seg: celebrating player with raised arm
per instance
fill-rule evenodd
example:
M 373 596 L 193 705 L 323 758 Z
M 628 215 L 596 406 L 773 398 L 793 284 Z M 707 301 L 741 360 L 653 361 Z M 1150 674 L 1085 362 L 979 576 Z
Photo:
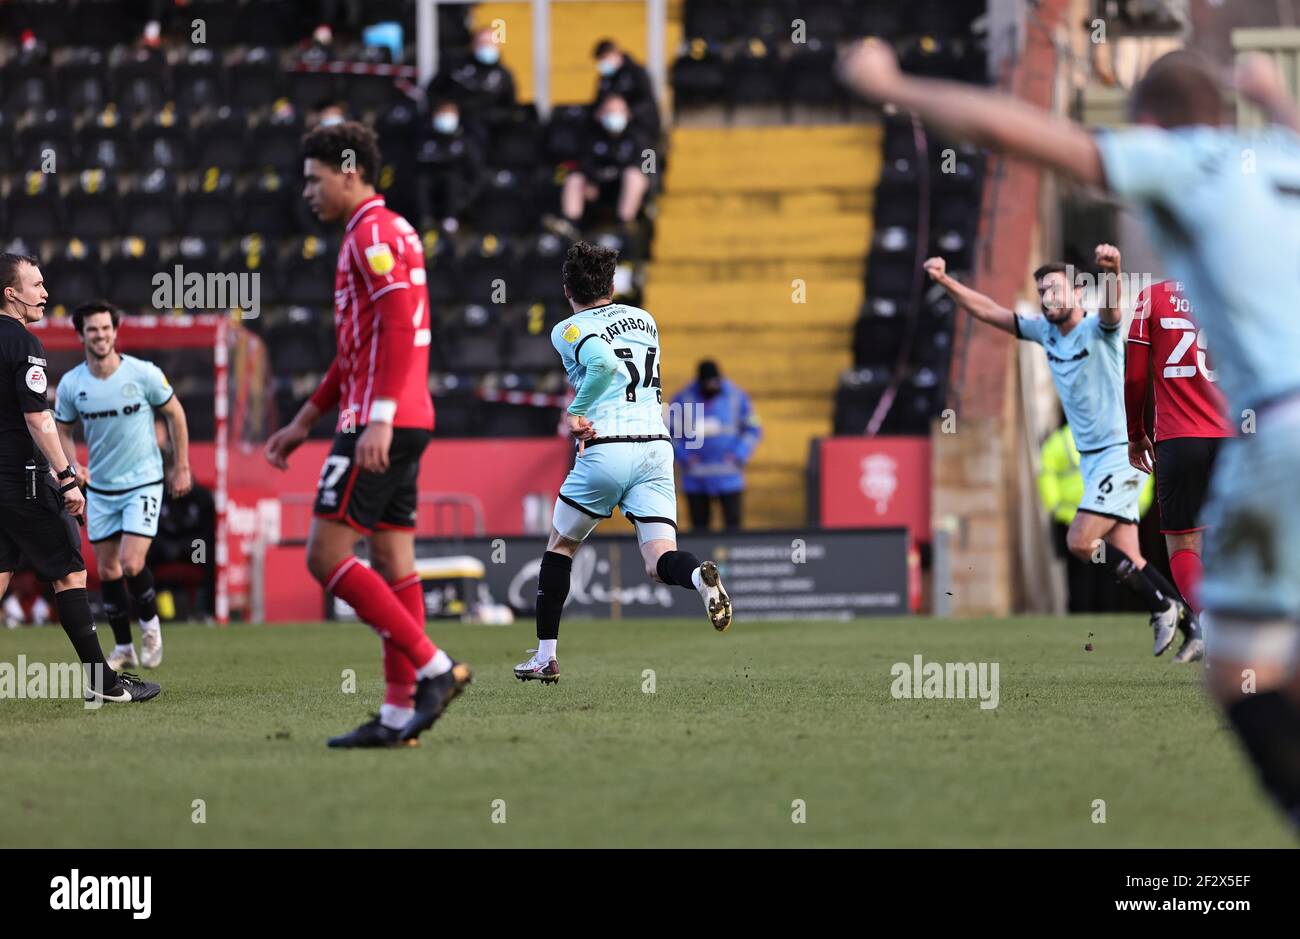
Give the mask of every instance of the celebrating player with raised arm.
M 307 548 L 308 570 L 326 589 L 347 602 L 382 638 L 386 695 L 379 714 L 351 732 L 328 740 L 329 747 L 386 747 L 415 742 L 471 680 L 470 669 L 433 644 L 425 634 L 423 589 L 414 564 L 414 532 L 418 503 L 419 462 L 432 434 L 434 415 L 428 385 L 429 307 L 421 239 L 407 220 L 387 208 L 374 188 L 381 158 L 373 131 L 358 122 L 348 122 L 315 128 L 303 139 L 305 198 L 321 220 L 346 222 L 334 283 L 337 354 L 321 384 L 288 426 L 276 432 L 266 444 L 266 458 L 281 469 L 321 415 L 338 407 L 339 417 L 333 446 L 322 467 Z M 361 536 L 368 538 L 370 566 L 360 563 L 353 550 Z
M 1202 574 L 1202 530 L 1199 517 L 1221 440 L 1233 433 L 1223 414 L 1225 405 L 1207 357 L 1204 338 L 1194 319 L 1191 303 L 1175 281 L 1162 281 L 1140 293 L 1128 336 L 1125 387 L 1130 462 L 1145 473 L 1155 472 L 1158 504 L 1174 581 L 1195 615 L 1200 612 L 1199 591 Z M 1148 395 L 1153 389 L 1155 408 L 1154 447 L 1144 423 Z
M 103 603 L 117 645 L 107 662 L 114 671 L 138 665 L 153 669 L 162 663 L 162 639 L 152 575 L 144 561 L 157 531 L 164 484 L 163 462 L 155 430 L 154 409 L 164 417 L 176 456 L 166 481 L 172 496 L 184 496 L 192 486 L 188 457 L 188 430 L 184 410 L 161 369 L 147 361 L 118 353 L 115 344 L 123 312 L 105 300 L 82 303 L 71 316 L 84 347 L 86 360 L 64 375 L 57 388 L 55 413 L 61 443 L 70 465 L 77 466 L 73 429 L 78 421 L 82 422 L 88 449 L 88 467 L 77 467 L 78 482 L 86 487 L 88 535 L 95 551 Z M 138 659 L 132 640 L 129 614 L 132 603 L 141 629 L 141 653 Z
M 1215 355 L 1217 375 L 1232 417 L 1252 429 L 1224 443 L 1219 455 L 1204 516 L 1207 531 L 1203 590 L 1210 686 L 1256 766 L 1262 782 L 1294 824 L 1300 825 L 1300 648 L 1300 501 L 1295 495 L 1300 469 L 1300 178 L 1300 119 L 1277 70 L 1264 56 L 1247 57 L 1237 71 L 1236 88 L 1243 98 L 1259 106 L 1273 124 L 1251 131 L 1224 125 L 1224 99 L 1216 73 L 1199 57 L 1186 51 L 1171 52 L 1152 64 L 1130 94 L 1129 111 L 1135 127 L 1093 135 L 1080 126 L 1013 99 L 966 85 L 903 75 L 892 50 L 877 41 L 855 44 L 840 65 L 845 80 L 862 94 L 906 108 L 955 137 L 991 146 L 1131 199 L 1144 209 L 1146 227 L 1174 278 L 1186 287 Z
M 565 415 L 578 447 L 577 460 L 561 487 L 553 512 L 553 528 L 539 571 L 536 613 L 537 651 L 513 670 L 519 680 L 559 681 L 556 647 L 561 616 L 569 590 L 573 557 L 592 530 L 617 507 L 634 523 L 647 575 L 656 581 L 699 592 L 711 623 L 720 632 L 730 628 L 732 603 L 721 582 L 717 565 L 677 548 L 674 452 L 663 416 L 659 370 L 661 345 L 657 325 L 648 311 L 611 301 L 617 254 L 612 250 L 581 242 L 570 247 L 563 266 L 563 289 L 574 314 L 553 328 L 551 339 L 577 392 Z
M 1201 654 L 1198 628 L 1172 586 L 1140 554 L 1137 530 L 1142 474 L 1128 462 L 1125 434 L 1123 392 L 1123 351 L 1120 334 L 1121 314 L 1117 306 L 1104 309 L 1094 316 L 1084 315 L 1077 287 L 1068 281 L 1065 264 L 1047 264 L 1034 272 L 1043 316 L 1021 317 L 947 275 L 944 259 L 932 257 L 924 264 L 931 277 L 951 294 L 959 305 L 980 320 L 1044 348 L 1055 385 L 1078 450 L 1085 493 L 1068 533 L 1068 549 L 1084 562 L 1103 562 L 1119 581 L 1139 595 L 1150 611 L 1156 657 L 1168 648 L 1180 627 L 1187 637 L 1174 661 L 1185 662 Z M 1105 272 L 1119 276 L 1120 253 L 1112 245 L 1099 245 L 1096 250 L 1097 265 Z M 1107 545 L 1099 555 L 1098 546 L 1103 540 Z

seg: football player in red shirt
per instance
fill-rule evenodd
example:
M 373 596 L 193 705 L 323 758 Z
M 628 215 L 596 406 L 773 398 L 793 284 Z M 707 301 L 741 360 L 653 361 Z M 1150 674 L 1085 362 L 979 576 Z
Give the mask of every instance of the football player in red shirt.
M 312 575 L 329 591 L 347 602 L 382 638 L 386 696 L 379 715 L 350 733 L 329 739 L 330 747 L 375 747 L 414 743 L 470 681 L 470 669 L 435 646 L 424 633 L 424 593 L 413 562 L 419 461 L 433 431 L 433 409 L 428 387 L 429 307 L 421 239 L 406 219 L 386 208 L 374 185 L 381 160 L 374 132 L 358 122 L 318 127 L 303 138 L 305 199 L 319 219 L 345 223 L 335 279 L 336 356 L 324 379 L 290 424 L 275 433 L 266 444 L 266 459 L 280 470 L 322 415 L 337 407 L 340 412 L 333 447 L 322 468 L 307 546 L 307 564 Z M 369 540 L 369 568 L 352 553 L 359 536 Z
M 1166 280 L 1140 292 L 1128 335 L 1125 386 L 1130 463 L 1146 473 L 1155 472 L 1160 515 L 1175 583 L 1194 613 L 1200 613 L 1199 592 L 1203 526 L 1197 522 L 1221 439 L 1233 435 L 1224 415 L 1224 401 L 1208 363 L 1203 336 L 1194 320 L 1191 304 L 1177 282 Z M 1192 662 L 1205 654 L 1198 624 L 1194 626 L 1175 660 Z M 1146 403 L 1153 387 L 1155 408 L 1154 448 L 1145 425 Z

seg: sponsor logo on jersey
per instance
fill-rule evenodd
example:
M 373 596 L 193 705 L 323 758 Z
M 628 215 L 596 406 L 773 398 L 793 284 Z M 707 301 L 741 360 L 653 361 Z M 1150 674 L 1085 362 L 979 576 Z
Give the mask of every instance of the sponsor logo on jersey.
M 126 382 L 122 388 L 122 393 L 124 397 L 129 398 L 139 397 L 140 391 L 139 386 L 133 382 Z
M 364 252 L 368 265 L 373 273 L 381 276 L 389 274 L 394 268 L 395 261 L 390 248 L 385 242 L 365 247 Z
M 562 335 L 565 341 L 571 344 L 575 342 L 579 338 L 581 331 L 579 327 L 575 324 L 570 324 L 564 331 Z
M 42 366 L 46 366 L 48 362 L 44 358 L 28 355 L 27 360 L 30 364 Z
M 34 364 L 33 366 L 26 371 L 25 380 L 27 387 L 38 394 L 44 394 L 47 389 L 47 377 L 43 368 Z

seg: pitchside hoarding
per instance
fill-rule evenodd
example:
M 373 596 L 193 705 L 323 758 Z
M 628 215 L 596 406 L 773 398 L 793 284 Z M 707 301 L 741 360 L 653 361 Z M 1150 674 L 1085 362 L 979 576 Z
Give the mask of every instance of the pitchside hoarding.
M 849 619 L 860 616 L 904 614 L 908 609 L 907 532 L 899 528 L 810 532 L 806 530 L 682 536 L 680 547 L 717 560 L 740 620 Z M 575 559 L 565 616 L 596 618 L 699 618 L 703 611 L 697 595 L 648 580 L 636 543 L 628 538 L 590 538 Z M 547 541 L 540 536 L 458 541 L 424 540 L 417 541 L 417 567 L 429 571 L 446 565 L 441 559 L 461 557 L 478 561 L 465 567 L 484 572 L 478 587 L 481 601 L 509 605 L 520 618 L 533 616 L 538 569 Z M 426 606 L 430 616 L 439 616 L 461 593 L 446 580 L 426 580 Z M 343 619 L 352 616 L 346 605 L 336 600 L 332 614 Z

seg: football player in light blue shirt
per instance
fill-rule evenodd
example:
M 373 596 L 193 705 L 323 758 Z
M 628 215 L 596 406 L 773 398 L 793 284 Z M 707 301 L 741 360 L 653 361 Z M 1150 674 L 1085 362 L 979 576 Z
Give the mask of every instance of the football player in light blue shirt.
M 553 513 L 552 533 L 540 565 L 536 609 L 537 651 L 513 670 L 519 680 L 559 681 L 556 651 L 561 614 L 569 591 L 573 557 L 591 531 L 618 506 L 635 527 L 647 575 L 656 581 L 699 592 L 713 627 L 721 633 L 729 628 L 732 616 L 731 601 L 721 583 L 717 563 L 677 549 L 674 450 L 663 416 L 659 363 L 661 347 L 657 324 L 647 311 L 612 301 L 617 251 L 579 241 L 568 250 L 562 273 L 565 294 L 573 314 L 553 328 L 551 339 L 577 392 L 566 413 L 570 432 L 577 441 L 577 459 L 560 489 Z
M 924 264 L 931 277 L 948 291 L 958 305 L 982 321 L 1044 348 L 1059 398 L 1079 452 L 1085 492 L 1067 536 L 1068 549 L 1083 562 L 1103 561 L 1118 580 L 1140 596 L 1150 611 L 1155 640 L 1153 651 L 1159 657 L 1169 646 L 1180 627 L 1187 637 L 1175 660 L 1183 663 L 1201 657 L 1203 644 L 1196 623 L 1174 587 L 1141 556 L 1137 527 L 1144 474 L 1128 460 L 1125 408 L 1123 398 L 1123 359 L 1122 314 L 1118 306 L 1101 309 L 1097 315 L 1085 315 L 1078 287 L 1068 281 L 1066 264 L 1046 264 L 1034 272 L 1043 316 L 1024 318 L 947 275 L 943 258 L 931 258 Z M 1120 254 L 1114 246 L 1102 244 L 1096 248 L 1096 263 L 1104 273 L 1119 276 Z
M 182 496 L 191 489 L 187 425 L 183 408 L 160 368 L 150 362 L 117 352 L 115 344 L 122 311 L 105 301 L 91 301 L 74 310 L 73 323 L 83 343 L 86 360 L 62 376 L 57 389 L 55 415 L 64 451 L 87 491 L 87 531 L 95 553 L 105 610 L 117 644 L 107 662 L 115 670 L 141 665 L 150 669 L 162 663 L 162 642 L 152 574 L 145 565 L 146 554 L 156 533 L 163 494 L 164 467 L 155 429 L 155 411 L 167 421 L 174 459 L 166 478 L 172 496 Z M 78 467 L 73 431 L 78 422 L 82 423 L 88 451 L 88 467 Z M 141 653 L 138 658 L 131 638 L 128 593 L 141 627 Z
M 1185 284 L 1215 357 L 1216 372 L 1241 435 L 1226 442 L 1217 460 L 1204 519 L 1208 527 L 1203 588 L 1207 653 L 1215 662 L 1208 683 L 1255 763 L 1263 783 L 1296 827 L 1300 827 L 1300 763 L 1294 756 L 1300 734 L 1300 510 L 1300 286 L 1300 115 L 1276 66 L 1264 55 L 1246 56 L 1238 66 L 1234 85 L 1242 99 L 1258 107 L 1271 126 L 1248 132 L 1225 125 L 1226 107 L 1216 71 L 1193 52 L 1176 51 L 1154 62 L 1130 94 L 1129 111 L 1134 127 L 1094 136 L 1084 128 L 1018 100 L 965 85 L 902 75 L 893 52 L 879 42 L 853 46 L 840 64 L 844 80 L 865 95 L 909 109 L 950 136 L 997 148 L 1128 198 L 1142 207 L 1148 230 L 1171 275 Z

